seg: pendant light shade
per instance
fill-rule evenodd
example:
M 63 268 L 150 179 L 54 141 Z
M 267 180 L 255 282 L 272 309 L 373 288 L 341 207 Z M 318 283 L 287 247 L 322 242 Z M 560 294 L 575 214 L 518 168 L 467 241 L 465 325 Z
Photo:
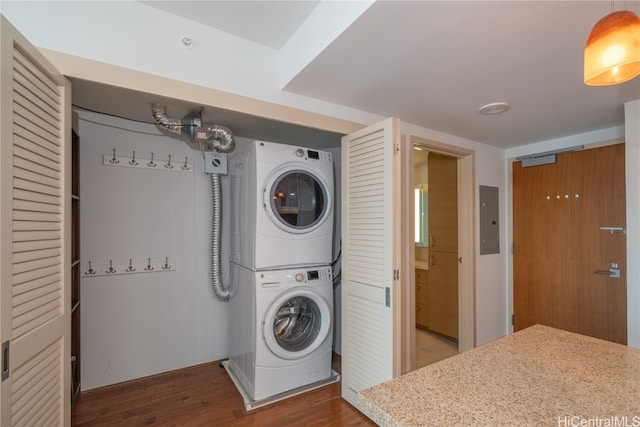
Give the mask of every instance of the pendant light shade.
M 586 85 L 599 86 L 612 85 L 622 83 L 640 75 L 640 18 L 632 11 L 622 10 L 610 14 L 601 19 L 592 29 L 585 46 L 584 57 L 584 81 Z

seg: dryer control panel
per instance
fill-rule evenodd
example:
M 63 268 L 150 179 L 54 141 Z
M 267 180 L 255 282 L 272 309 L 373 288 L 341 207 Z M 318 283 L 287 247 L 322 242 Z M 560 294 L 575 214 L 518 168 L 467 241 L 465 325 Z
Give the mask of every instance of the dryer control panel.
M 292 151 L 294 158 L 324 163 L 332 163 L 332 157 L 331 153 L 323 151 L 314 150 L 305 148 L 294 148 Z
M 331 280 L 332 274 L 330 267 L 318 267 L 320 268 L 296 272 L 295 274 L 290 275 L 291 282 L 296 283 L 307 283 L 311 284 L 323 281 Z

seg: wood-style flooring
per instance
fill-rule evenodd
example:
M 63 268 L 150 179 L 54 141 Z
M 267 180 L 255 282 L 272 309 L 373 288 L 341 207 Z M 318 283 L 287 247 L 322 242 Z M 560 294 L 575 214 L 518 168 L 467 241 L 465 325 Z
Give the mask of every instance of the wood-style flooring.
M 244 408 L 242 398 L 224 369 L 214 362 L 80 393 L 80 397 L 72 412 L 72 426 L 213 426 L 217 427 L 230 426 L 376 426 L 370 420 L 341 398 L 341 382 L 335 383 L 247 412 Z M 334 356 L 334 369 L 339 371 L 340 357 Z

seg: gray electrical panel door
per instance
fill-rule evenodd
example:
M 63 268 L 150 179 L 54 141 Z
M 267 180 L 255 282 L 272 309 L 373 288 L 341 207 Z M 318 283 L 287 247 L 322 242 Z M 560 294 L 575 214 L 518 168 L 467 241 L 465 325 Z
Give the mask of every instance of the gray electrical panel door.
M 496 254 L 500 252 L 499 241 L 499 192 L 497 187 L 483 186 L 479 186 L 480 202 L 480 254 Z

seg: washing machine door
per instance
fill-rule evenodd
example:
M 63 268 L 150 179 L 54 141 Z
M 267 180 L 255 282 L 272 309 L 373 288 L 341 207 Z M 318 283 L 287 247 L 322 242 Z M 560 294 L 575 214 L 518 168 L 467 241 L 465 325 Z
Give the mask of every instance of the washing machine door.
M 270 351 L 280 358 L 291 360 L 300 359 L 305 357 L 312 353 L 325 342 L 330 332 L 331 324 L 331 310 L 326 300 L 315 291 L 303 289 L 297 289 L 283 294 L 273 301 L 266 313 L 263 323 L 263 335 L 266 345 Z
M 328 186 L 320 177 L 312 172 L 299 169 L 286 169 L 275 172 L 268 181 L 264 191 L 267 198 L 264 205 L 273 223 L 280 228 L 290 233 L 308 233 L 320 227 L 331 214 L 331 202 Z

